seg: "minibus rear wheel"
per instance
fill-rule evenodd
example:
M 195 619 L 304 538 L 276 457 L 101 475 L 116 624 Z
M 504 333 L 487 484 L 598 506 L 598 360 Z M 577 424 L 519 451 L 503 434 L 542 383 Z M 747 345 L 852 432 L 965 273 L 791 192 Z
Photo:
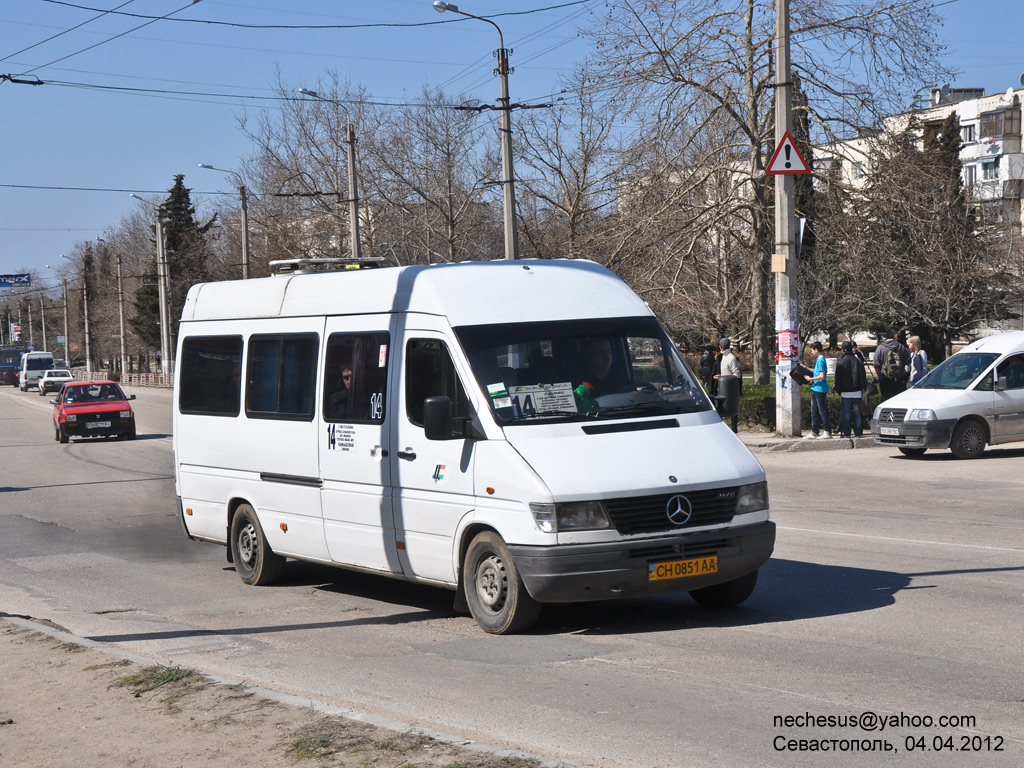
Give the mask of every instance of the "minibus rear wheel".
M 752 594 L 757 582 L 758 571 L 756 570 L 733 580 L 694 590 L 689 593 L 694 600 L 704 607 L 713 608 L 726 608 L 738 605 L 746 600 Z
M 247 504 L 243 504 L 238 507 L 232 520 L 230 544 L 236 571 L 245 583 L 258 586 L 271 584 L 279 578 L 283 570 L 285 559 L 272 551 L 263 532 L 253 508 Z
M 509 634 L 525 630 L 535 623 L 540 613 L 540 605 L 528 594 L 507 546 L 499 535 L 491 531 L 485 531 L 477 535 L 468 546 L 464 562 L 465 592 L 471 613 L 482 629 L 491 634 Z

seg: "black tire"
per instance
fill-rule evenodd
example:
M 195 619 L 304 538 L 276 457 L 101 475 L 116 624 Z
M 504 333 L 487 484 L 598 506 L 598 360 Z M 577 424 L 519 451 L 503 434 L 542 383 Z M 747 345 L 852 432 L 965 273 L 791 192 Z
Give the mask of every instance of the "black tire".
M 510 553 L 502 538 L 494 532 L 486 531 L 477 535 L 469 545 L 463 564 L 464 572 L 463 576 L 465 595 L 472 615 L 482 629 L 490 634 L 512 634 L 527 629 L 535 623 L 539 615 L 541 606 L 528 593 Z
M 695 590 L 689 593 L 693 599 L 701 605 L 708 608 L 726 608 L 736 606 L 748 599 L 756 586 L 758 571 L 757 570 L 733 580 Z
M 128 432 L 124 435 L 127 440 L 135 440 L 137 435 L 136 431 L 136 427 L 133 423 Z
M 924 455 L 927 449 L 926 448 L 912 447 L 899 447 L 898 450 L 904 455 L 910 457 L 918 457 Z
M 283 570 L 285 559 L 272 551 L 263 532 L 253 508 L 247 504 L 243 504 L 238 507 L 232 520 L 229 546 L 232 550 L 232 557 L 237 572 L 245 583 L 260 586 L 271 584 L 279 578 Z
M 54 440 L 59 442 L 60 436 L 60 432 L 59 428 L 55 423 L 54 426 Z
M 950 445 L 953 455 L 959 459 L 973 459 L 981 456 L 985 448 L 987 440 L 986 431 L 982 424 L 972 419 L 967 419 L 959 423 L 954 430 Z
M 69 436 L 64 425 L 58 425 L 58 439 L 61 444 L 67 444 L 69 441 Z

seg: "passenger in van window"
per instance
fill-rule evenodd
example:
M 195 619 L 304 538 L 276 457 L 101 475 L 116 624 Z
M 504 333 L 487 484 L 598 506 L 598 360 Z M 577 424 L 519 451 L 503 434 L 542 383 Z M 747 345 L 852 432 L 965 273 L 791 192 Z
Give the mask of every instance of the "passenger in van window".
M 326 418 L 337 419 L 345 419 L 350 417 L 351 402 L 352 398 L 353 374 L 351 367 L 342 367 L 335 385 L 335 390 L 328 398 Z

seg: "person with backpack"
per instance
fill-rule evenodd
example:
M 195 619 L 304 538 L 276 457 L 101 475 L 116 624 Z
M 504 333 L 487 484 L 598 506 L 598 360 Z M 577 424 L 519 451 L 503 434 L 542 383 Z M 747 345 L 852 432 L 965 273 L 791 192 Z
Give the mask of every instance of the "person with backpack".
M 861 406 L 860 405 L 866 385 L 866 378 L 863 361 L 854 353 L 854 344 L 849 340 L 842 343 L 843 356 L 837 361 L 833 390 L 840 395 L 841 401 L 840 432 L 841 436 L 847 438 L 851 437 L 851 425 L 853 437 L 863 437 Z
M 911 361 L 911 355 L 908 349 L 898 341 L 897 329 L 891 328 L 887 332 L 887 337 L 877 348 L 872 357 L 872 363 L 879 381 L 879 386 L 882 402 L 901 392 L 906 390 L 909 377 L 909 365 Z

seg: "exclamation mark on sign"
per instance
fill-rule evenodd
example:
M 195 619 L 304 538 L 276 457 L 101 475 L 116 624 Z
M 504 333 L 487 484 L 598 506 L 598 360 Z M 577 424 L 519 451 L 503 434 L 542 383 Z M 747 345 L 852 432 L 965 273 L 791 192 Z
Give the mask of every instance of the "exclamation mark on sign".
M 788 143 L 783 146 L 786 158 L 785 166 L 787 169 L 792 167 L 792 164 L 790 160 L 791 154 L 791 147 Z

